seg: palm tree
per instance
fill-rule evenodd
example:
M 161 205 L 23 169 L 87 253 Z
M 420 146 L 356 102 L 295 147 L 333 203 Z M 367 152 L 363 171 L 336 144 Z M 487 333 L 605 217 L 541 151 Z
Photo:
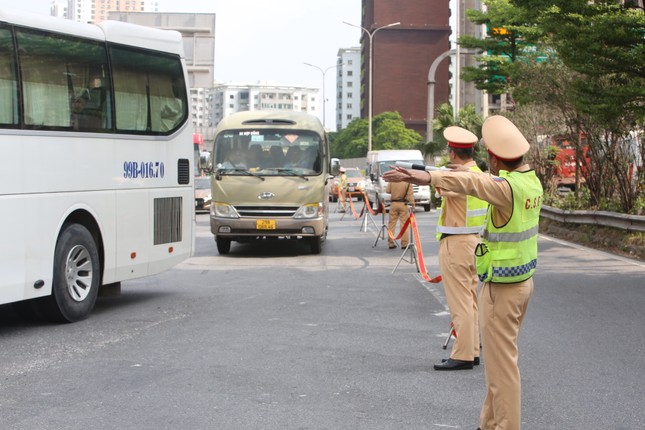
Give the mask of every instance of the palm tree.
M 477 114 L 474 105 L 467 105 L 460 110 L 456 118 L 454 115 L 452 105 L 448 103 L 444 103 L 438 107 L 437 114 L 432 124 L 435 138 L 424 145 L 422 150 L 426 158 L 431 158 L 446 154 L 447 143 L 443 135 L 443 130 L 450 126 L 459 126 L 469 130 L 478 136 L 481 136 L 481 127 L 483 122 L 483 118 Z M 481 167 L 481 160 L 485 158 L 480 155 L 481 149 L 477 145 L 475 154 L 475 158 Z

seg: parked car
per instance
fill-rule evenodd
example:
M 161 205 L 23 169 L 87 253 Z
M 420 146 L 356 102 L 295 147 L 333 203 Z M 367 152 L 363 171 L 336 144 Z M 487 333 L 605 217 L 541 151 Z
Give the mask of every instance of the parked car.
M 348 198 L 357 197 L 357 200 L 362 200 L 366 182 L 366 178 L 363 173 L 359 168 L 355 167 L 356 168 L 346 168 L 345 173 L 347 177 L 347 194 Z M 332 181 L 330 189 L 330 197 L 333 202 L 337 201 L 338 197 L 338 189 L 340 181 L 340 176 L 336 176 Z
M 195 208 L 196 212 L 206 212 L 210 211 L 211 201 L 212 203 L 211 180 L 211 176 L 204 176 L 202 177 L 196 177 L 194 181 L 195 195 Z

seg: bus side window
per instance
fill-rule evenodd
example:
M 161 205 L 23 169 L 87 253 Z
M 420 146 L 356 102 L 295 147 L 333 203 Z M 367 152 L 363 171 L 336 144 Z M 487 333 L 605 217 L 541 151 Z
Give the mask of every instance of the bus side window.
M 27 127 L 37 128 L 41 127 L 56 128 L 89 129 L 93 130 L 109 128 L 108 115 L 103 109 L 105 94 L 93 94 L 94 88 L 89 86 L 93 79 L 92 71 L 100 72 L 108 70 L 106 48 L 101 43 L 70 36 L 66 37 L 52 34 L 43 34 L 27 29 L 20 29 L 16 32 L 20 69 L 22 73 L 22 85 L 24 104 L 24 122 Z M 84 124 L 90 118 L 92 123 Z
M 107 128 L 107 117 L 105 106 L 105 88 L 83 88 L 78 97 L 74 100 L 73 117 L 72 123 L 74 128 L 80 130 L 99 130 Z
M 172 84 L 172 77 L 168 76 L 150 74 L 150 84 L 151 126 L 152 132 L 167 132 L 173 130 L 179 124 L 183 117 L 183 110 L 182 101 L 174 96 Z
M 184 82 L 181 60 L 174 56 L 164 56 L 113 46 L 109 48 L 113 64 L 115 99 L 116 121 L 117 130 L 144 132 L 152 134 L 166 134 L 175 130 L 188 119 L 188 103 Z M 181 92 L 176 89 L 181 88 Z
M 127 70 L 123 67 L 119 67 L 115 66 L 113 69 L 114 73 L 114 85 L 116 116 L 116 125 L 118 130 L 123 131 L 147 131 L 148 107 L 146 91 L 146 76 L 135 71 Z
M 26 126 L 41 127 L 70 127 L 71 119 L 66 66 L 55 58 L 29 57 L 21 57 L 21 67 L 23 79 L 23 89 L 25 120 Z
M 17 85 L 15 70 L 15 54 L 14 56 L 11 34 L 9 30 L 4 28 L 0 28 L 0 124 L 11 125 L 18 125 L 18 108 Z

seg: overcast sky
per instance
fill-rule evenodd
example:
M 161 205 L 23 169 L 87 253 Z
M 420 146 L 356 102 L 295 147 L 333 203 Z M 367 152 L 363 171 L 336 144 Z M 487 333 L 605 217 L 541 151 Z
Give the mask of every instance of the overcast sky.
M 243 84 L 267 81 L 281 85 L 303 86 L 322 89 L 322 72 L 302 63 L 307 62 L 324 69 L 336 64 L 337 53 L 340 48 L 360 46 L 361 30 L 342 23 L 342 21 L 360 25 L 361 0 L 159 0 L 159 12 L 181 12 L 216 13 L 215 77 L 217 81 Z M 49 15 L 50 0 L 0 0 L 0 7 L 19 9 Z M 333 110 L 335 103 L 335 74 L 331 71 L 325 74 L 328 127 L 333 128 L 334 124 L 328 120 L 335 117 Z

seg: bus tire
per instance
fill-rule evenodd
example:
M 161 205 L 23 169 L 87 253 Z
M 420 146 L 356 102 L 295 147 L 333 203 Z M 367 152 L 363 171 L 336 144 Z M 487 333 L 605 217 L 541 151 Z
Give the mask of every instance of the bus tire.
M 216 236 L 216 243 L 218 251 L 220 255 L 225 255 L 229 254 L 231 246 L 231 240 L 232 239 L 219 236 Z
M 322 236 L 316 236 L 314 237 L 310 237 L 308 238 L 309 242 L 310 252 L 313 254 L 319 254 L 322 252 L 323 244 L 323 240 Z
M 96 302 L 100 283 L 100 262 L 97 247 L 91 233 L 83 226 L 79 224 L 71 224 L 64 227 L 60 234 L 55 248 L 52 293 L 44 302 L 47 319 L 58 322 L 75 322 L 86 318 L 92 311 Z

